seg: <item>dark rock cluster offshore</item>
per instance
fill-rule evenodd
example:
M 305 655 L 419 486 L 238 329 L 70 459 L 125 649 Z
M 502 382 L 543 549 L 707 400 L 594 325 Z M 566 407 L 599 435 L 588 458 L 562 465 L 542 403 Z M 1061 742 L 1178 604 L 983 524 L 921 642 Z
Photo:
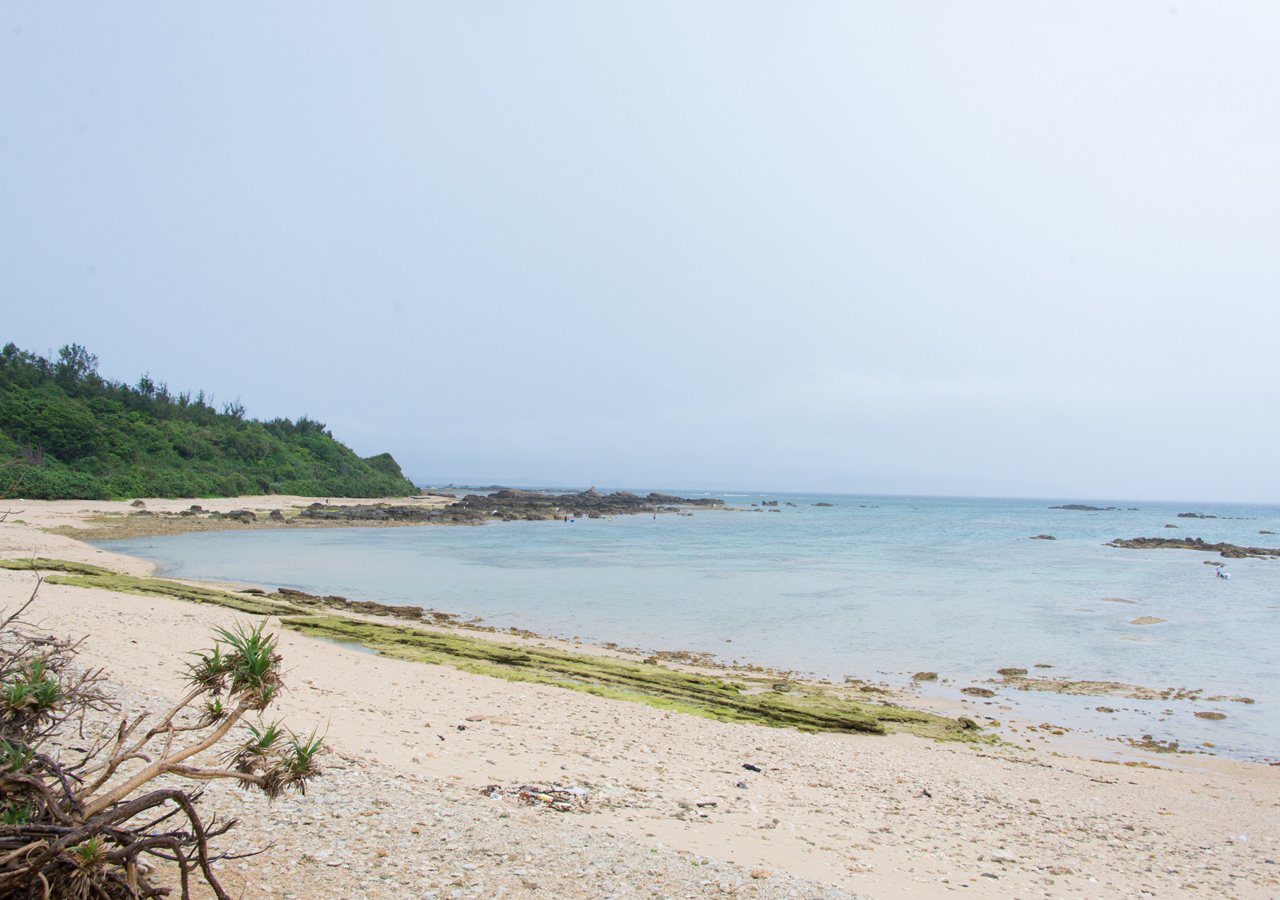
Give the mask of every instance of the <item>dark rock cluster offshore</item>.
M 723 500 L 705 498 L 691 499 L 660 493 L 650 493 L 643 497 L 625 490 L 604 494 L 591 490 L 573 493 L 551 493 L 513 489 L 503 489 L 488 495 L 468 494 L 444 508 L 386 505 L 362 506 L 332 506 L 316 503 L 301 512 L 300 517 L 313 520 L 330 521 L 405 523 L 414 522 L 438 522 L 444 524 L 475 524 L 487 520 L 544 520 L 581 517 L 598 518 L 616 515 L 673 512 L 684 507 L 723 508 Z

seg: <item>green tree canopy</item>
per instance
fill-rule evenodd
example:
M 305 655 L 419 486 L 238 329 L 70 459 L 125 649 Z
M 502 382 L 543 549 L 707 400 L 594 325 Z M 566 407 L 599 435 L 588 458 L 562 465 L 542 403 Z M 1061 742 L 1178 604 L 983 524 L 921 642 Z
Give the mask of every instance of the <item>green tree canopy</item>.
M 104 379 L 98 373 L 98 358 L 77 343 L 64 346 L 53 361 L 8 344 L 0 352 L 0 475 L 0 495 L 19 477 L 18 495 L 35 499 L 101 499 L 144 496 L 169 497 L 209 497 L 275 493 L 340 497 L 404 496 L 417 491 L 388 452 L 364 459 L 336 440 L 323 423 L 304 417 L 294 421 L 284 417 L 264 422 L 247 418 L 239 400 L 217 409 L 202 392 L 172 394 L 166 385 L 144 374 L 134 386 Z

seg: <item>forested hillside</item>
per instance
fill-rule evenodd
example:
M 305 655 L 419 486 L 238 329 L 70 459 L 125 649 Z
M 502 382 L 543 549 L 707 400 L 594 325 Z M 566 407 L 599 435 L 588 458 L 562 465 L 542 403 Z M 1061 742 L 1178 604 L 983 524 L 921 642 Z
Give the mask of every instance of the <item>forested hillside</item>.
M 274 493 L 338 497 L 404 496 L 416 491 L 389 453 L 362 459 L 332 436 L 324 424 L 308 419 L 247 420 L 238 401 L 216 409 L 201 392 L 174 394 L 145 374 L 134 387 L 100 377 L 97 358 L 76 343 L 62 348 L 54 361 L 7 344 L 0 353 L 0 496 L 40 499 L 100 499 L 138 497 L 206 497 Z

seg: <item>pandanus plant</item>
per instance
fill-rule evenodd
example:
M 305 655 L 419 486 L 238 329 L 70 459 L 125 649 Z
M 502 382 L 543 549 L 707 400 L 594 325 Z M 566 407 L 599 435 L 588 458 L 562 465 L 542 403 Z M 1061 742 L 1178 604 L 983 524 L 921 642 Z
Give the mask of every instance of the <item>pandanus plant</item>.
M 190 784 L 228 778 L 256 787 L 273 799 L 288 789 L 305 793 L 309 781 L 321 774 L 318 759 L 324 744 L 318 733 L 302 736 L 263 716 L 283 688 L 277 638 L 264 630 L 264 623 L 216 630 L 213 649 L 195 654 L 186 674 L 190 689 L 157 720 L 146 715 L 112 717 L 113 727 L 94 734 L 87 730 L 88 713 L 114 713 L 121 708 L 112 698 L 101 670 L 89 671 L 75 664 L 79 642 L 55 638 L 27 625 L 22 617 L 35 601 L 42 580 L 38 572 L 31 596 L 17 611 L 0 620 L 0 897 L 45 900 L 52 898 L 131 900 L 168 896 L 170 888 L 152 883 L 157 862 L 175 866 L 181 898 L 189 898 L 192 877 L 205 881 L 218 900 L 231 900 L 216 877 L 211 863 L 221 857 L 209 844 L 234 826 L 235 821 L 202 820 L 196 809 L 202 789 Z M 86 746 L 53 748 L 56 736 L 73 734 Z

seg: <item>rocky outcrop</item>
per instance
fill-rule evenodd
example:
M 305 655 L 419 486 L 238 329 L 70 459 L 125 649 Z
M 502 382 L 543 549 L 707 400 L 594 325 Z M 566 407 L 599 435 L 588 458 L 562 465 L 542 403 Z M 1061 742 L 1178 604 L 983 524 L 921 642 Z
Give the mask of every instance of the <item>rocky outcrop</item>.
M 426 521 L 439 514 L 439 510 L 425 507 L 380 505 L 364 506 L 330 506 L 319 503 L 314 503 L 300 512 L 299 518 L 314 520 L 374 522 L 403 522 Z
M 1113 511 L 1121 509 L 1117 507 L 1100 507 L 1078 504 L 1068 504 L 1059 506 L 1052 506 L 1048 509 L 1056 509 L 1082 511 Z
M 1225 542 L 1207 543 L 1201 538 L 1154 538 L 1141 537 L 1133 539 L 1116 539 L 1104 545 L 1124 549 L 1183 549 L 1207 552 L 1218 552 L 1222 557 L 1229 558 L 1264 557 L 1280 557 L 1280 549 L 1253 547 L 1241 547 Z
M 343 597 L 334 595 L 326 596 L 312 595 L 301 591 L 279 587 L 275 593 L 264 595 L 270 598 L 304 606 L 333 608 L 372 615 L 389 616 L 406 619 L 421 620 L 433 620 L 438 623 L 447 623 L 457 618 L 454 614 L 441 613 L 415 606 L 392 605 L 369 601 L 351 601 Z M 261 590 L 245 591 L 245 593 L 263 594 Z
M 609 516 L 673 511 L 681 507 L 720 508 L 724 506 L 723 500 L 704 498 L 691 499 L 654 492 L 643 497 L 628 491 L 600 494 L 593 490 L 573 493 L 552 493 L 505 488 L 488 495 L 468 494 L 446 507 L 432 508 L 380 504 L 364 506 L 327 506 L 316 502 L 301 512 L 299 519 L 376 524 L 382 522 L 389 524 L 424 522 L 436 522 L 444 524 L 476 524 L 493 519 L 509 521 L 588 517 L 595 518 Z

